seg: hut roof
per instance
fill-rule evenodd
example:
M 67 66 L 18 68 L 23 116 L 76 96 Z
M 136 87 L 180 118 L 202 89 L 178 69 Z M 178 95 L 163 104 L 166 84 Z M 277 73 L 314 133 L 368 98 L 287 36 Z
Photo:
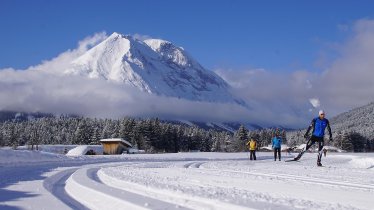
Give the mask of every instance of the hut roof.
M 100 141 L 101 143 L 105 143 L 106 141 L 106 143 L 113 142 L 120 142 L 129 147 L 132 147 L 132 144 L 125 140 L 121 138 L 112 138 L 108 139 L 101 139 Z

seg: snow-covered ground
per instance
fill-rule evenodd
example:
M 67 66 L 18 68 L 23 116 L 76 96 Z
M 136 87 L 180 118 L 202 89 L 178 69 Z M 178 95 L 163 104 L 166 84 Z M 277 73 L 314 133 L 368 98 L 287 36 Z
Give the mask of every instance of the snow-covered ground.
M 270 153 L 257 153 L 258 161 L 248 161 L 248 153 L 187 153 L 165 154 L 144 154 L 109 156 L 66 156 L 43 152 L 17 151 L 0 149 L 0 209 L 188 209 L 370 209 L 374 209 L 374 154 L 330 153 L 323 160 L 324 167 L 316 167 L 316 154 L 307 154 L 298 162 L 274 161 Z

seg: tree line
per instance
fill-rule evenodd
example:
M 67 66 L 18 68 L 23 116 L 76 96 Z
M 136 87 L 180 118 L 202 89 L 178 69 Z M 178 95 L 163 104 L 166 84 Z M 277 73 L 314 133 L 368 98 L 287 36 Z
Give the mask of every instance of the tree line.
M 269 144 L 276 129 L 268 129 L 253 131 L 248 131 L 243 125 L 234 133 L 224 131 L 210 130 L 205 130 L 198 127 L 160 121 L 159 119 L 141 119 L 125 118 L 116 120 L 114 119 L 103 119 L 63 116 L 57 117 L 46 117 L 23 121 L 7 121 L 0 124 L 0 146 L 10 146 L 16 149 L 18 146 L 29 145 L 33 149 L 37 149 L 37 145 L 46 144 L 57 144 L 68 145 L 72 144 L 83 145 L 95 145 L 100 144 L 100 139 L 111 138 L 123 138 L 130 142 L 133 146 L 151 153 L 162 152 L 180 152 L 193 151 L 216 152 L 238 152 L 246 150 L 245 144 L 251 136 L 258 140 L 260 146 L 265 146 Z
M 333 141 L 331 142 L 325 139 L 325 145 L 331 145 L 348 152 L 374 152 L 374 137 L 370 138 L 366 137 L 367 135 L 357 131 L 353 130 L 347 130 L 343 129 L 343 130 L 338 129 L 333 131 Z M 305 142 L 304 136 L 305 130 L 298 130 L 300 131 L 295 131 L 287 133 L 289 141 L 288 142 L 290 146 L 296 146 Z
M 19 121 L 12 120 L 0 123 L 0 146 L 10 146 L 16 149 L 18 146 L 29 145 L 32 149 L 37 149 L 37 145 L 44 144 L 57 144 L 68 145 L 72 144 L 83 145 L 95 145 L 100 144 L 99 140 L 107 138 L 123 138 L 130 142 L 136 148 L 145 150 L 150 153 L 159 152 L 180 152 L 193 151 L 216 152 L 242 152 L 247 150 L 245 144 L 251 136 L 258 141 L 258 146 L 261 147 L 271 144 L 271 139 L 277 131 L 281 134 L 284 144 L 291 146 L 296 146 L 305 142 L 302 131 L 287 132 L 280 129 L 272 128 L 249 131 L 242 125 L 238 130 L 234 132 L 212 130 L 205 130 L 196 126 L 192 126 L 161 121 L 157 118 L 151 119 L 136 119 L 132 118 L 114 119 L 102 119 L 66 116 L 63 115 L 58 117 L 46 117 L 29 120 Z M 362 135 L 358 132 L 351 131 L 347 132 L 335 131 L 334 136 L 334 141 L 330 144 L 346 151 L 359 152 L 370 152 L 374 151 L 374 138 L 370 139 Z

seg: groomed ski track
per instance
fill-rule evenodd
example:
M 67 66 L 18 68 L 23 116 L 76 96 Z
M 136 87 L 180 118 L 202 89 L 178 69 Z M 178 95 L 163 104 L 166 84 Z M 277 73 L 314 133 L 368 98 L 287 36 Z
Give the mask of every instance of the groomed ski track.
M 233 157 L 216 159 L 199 157 L 195 158 L 174 158 L 160 159 L 138 158 L 131 160 L 117 160 L 113 162 L 91 160 L 91 164 L 85 164 L 81 162 L 54 168 L 53 163 L 36 164 L 31 167 L 48 168 L 44 179 L 30 184 L 19 182 L 18 186 L 26 184 L 26 189 L 30 190 L 36 186 L 44 188 L 37 191 L 43 195 L 32 197 L 33 201 L 27 207 L 15 201 L 0 204 L 1 209 L 19 209 L 46 209 L 44 199 L 53 200 L 54 209 L 370 209 L 373 205 L 374 183 L 370 177 L 373 173 L 372 169 L 359 169 L 352 171 L 352 168 L 341 168 L 349 163 L 349 156 L 336 156 L 323 160 L 326 166 L 322 168 L 315 166 L 316 155 L 307 154 L 298 162 L 273 161 L 271 156 L 260 156 L 259 160 L 251 162 L 244 157 L 238 158 Z M 8 188 L 16 191 L 17 186 Z M 17 166 L 14 170 L 17 177 Z M 25 169 L 19 173 L 29 171 Z M 9 167 L 8 172 L 13 172 Z

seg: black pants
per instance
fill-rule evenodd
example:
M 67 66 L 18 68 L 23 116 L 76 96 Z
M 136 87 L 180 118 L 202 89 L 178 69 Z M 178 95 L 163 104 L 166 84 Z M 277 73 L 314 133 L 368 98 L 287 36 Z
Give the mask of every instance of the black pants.
M 256 151 L 254 150 L 250 150 L 250 160 L 256 160 Z
M 306 151 L 313 145 L 317 142 L 318 144 L 318 153 L 317 162 L 320 163 L 321 161 L 323 151 L 322 150 L 324 146 L 324 138 L 322 137 L 312 136 L 308 141 L 306 145 L 306 147 L 305 151 Z
M 278 159 L 277 158 L 277 153 L 279 157 L 279 160 L 281 160 L 281 149 L 279 148 L 274 148 L 274 160 Z

